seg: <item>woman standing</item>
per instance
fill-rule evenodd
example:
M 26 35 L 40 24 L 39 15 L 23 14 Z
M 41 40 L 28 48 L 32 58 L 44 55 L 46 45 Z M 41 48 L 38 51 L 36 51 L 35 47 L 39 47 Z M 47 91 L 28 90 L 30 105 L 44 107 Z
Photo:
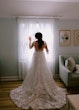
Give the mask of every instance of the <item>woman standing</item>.
M 32 43 L 31 41 L 31 37 L 29 37 L 29 47 L 30 49 L 34 47 L 35 51 L 34 50 L 32 62 L 29 69 L 27 74 L 23 82 L 19 87 L 14 89 L 10 91 L 10 96 L 13 101 L 17 106 L 22 108 L 23 109 L 28 109 L 30 107 L 35 110 L 42 109 L 55 109 L 63 107 L 66 103 L 66 90 L 63 88 L 58 87 L 53 78 L 52 79 L 52 75 L 48 68 L 46 61 L 45 55 L 44 52 L 44 48 L 48 54 L 48 51 L 49 53 L 48 47 L 45 41 L 42 40 L 42 33 L 39 32 L 35 34 L 35 36 L 36 40 Z

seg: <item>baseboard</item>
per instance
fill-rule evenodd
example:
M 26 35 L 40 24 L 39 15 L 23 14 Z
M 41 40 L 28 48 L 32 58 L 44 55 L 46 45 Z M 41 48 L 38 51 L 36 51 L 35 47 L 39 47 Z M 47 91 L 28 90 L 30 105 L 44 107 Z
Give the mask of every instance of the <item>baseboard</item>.
M 52 77 L 56 79 L 58 78 L 59 80 L 59 76 L 60 75 L 56 74 Z
M 0 81 L 13 81 L 20 80 L 19 77 L 20 76 L 2 76 L 1 78 L 0 76 Z M 54 75 L 53 78 L 55 78 L 55 79 L 60 77 L 58 75 Z
M 2 76 L 4 77 L 0 77 L 0 81 L 12 81 L 19 80 L 18 76 Z

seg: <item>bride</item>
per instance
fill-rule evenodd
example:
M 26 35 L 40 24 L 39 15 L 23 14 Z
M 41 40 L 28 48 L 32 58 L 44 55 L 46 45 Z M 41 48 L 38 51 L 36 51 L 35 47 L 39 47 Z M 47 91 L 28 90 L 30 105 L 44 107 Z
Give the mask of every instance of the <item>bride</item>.
M 32 62 L 29 69 L 27 74 L 22 84 L 18 87 L 10 91 L 10 96 L 13 102 L 19 107 L 23 109 L 29 109 L 30 107 L 35 110 L 42 109 L 58 109 L 63 107 L 66 103 L 66 90 L 63 88 L 58 87 L 53 78 L 52 79 L 52 75 L 49 70 L 47 65 L 45 57 L 44 50 L 45 49 L 47 53 L 49 52 L 46 42 L 42 40 L 42 33 L 38 32 L 35 34 L 36 42 L 35 40 L 32 44 L 31 41 L 31 37 L 29 37 L 29 48 L 31 49 L 33 47 L 35 48 L 35 52 L 33 53 L 33 57 Z

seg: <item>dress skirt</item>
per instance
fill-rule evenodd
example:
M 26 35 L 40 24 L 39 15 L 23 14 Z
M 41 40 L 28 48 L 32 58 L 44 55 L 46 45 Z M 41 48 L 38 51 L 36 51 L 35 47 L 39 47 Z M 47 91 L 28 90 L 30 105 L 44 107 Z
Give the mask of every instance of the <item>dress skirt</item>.
M 54 109 L 63 107 L 66 103 L 66 90 L 64 88 L 60 88 L 55 82 L 52 76 L 52 74 L 49 69 L 47 64 L 44 52 L 36 51 L 35 51 L 33 55 L 32 61 L 30 67 L 26 76 L 23 82 L 20 87 L 14 88 L 14 89 L 10 91 L 10 97 L 15 104 L 19 107 L 23 109 L 29 109 L 30 107 L 35 110 L 42 109 Z

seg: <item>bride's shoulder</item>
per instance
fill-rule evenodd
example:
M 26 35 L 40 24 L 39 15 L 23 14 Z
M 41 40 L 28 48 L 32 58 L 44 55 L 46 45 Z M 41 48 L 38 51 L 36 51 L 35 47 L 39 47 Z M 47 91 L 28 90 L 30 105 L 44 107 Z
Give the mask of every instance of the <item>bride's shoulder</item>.
M 44 45 L 47 45 L 46 41 L 44 41 Z
M 37 43 L 37 41 L 33 41 L 33 45 L 36 45 Z
M 35 43 L 35 44 L 39 42 L 37 40 L 33 42 Z
M 37 43 L 35 42 L 37 41 L 33 41 L 33 44 Z

